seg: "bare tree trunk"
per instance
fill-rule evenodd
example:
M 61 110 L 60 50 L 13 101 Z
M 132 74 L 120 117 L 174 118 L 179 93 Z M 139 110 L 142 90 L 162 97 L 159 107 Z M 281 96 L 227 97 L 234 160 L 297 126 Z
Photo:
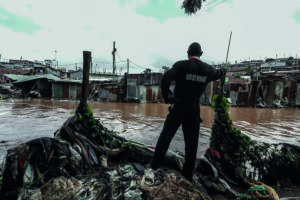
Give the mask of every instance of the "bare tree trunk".
M 83 51 L 83 72 L 82 87 L 80 103 L 77 109 L 80 113 L 87 104 L 87 100 L 89 91 L 89 72 L 91 64 L 91 52 L 89 51 Z

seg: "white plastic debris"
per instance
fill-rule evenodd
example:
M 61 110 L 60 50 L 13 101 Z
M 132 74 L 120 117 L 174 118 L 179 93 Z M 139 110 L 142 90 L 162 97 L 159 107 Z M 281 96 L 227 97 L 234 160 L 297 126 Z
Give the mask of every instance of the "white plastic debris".
M 24 186 L 29 184 L 33 182 L 34 178 L 34 171 L 30 163 L 28 163 L 27 167 L 24 173 L 23 180 L 23 184 Z
M 130 190 L 125 193 L 124 194 L 124 199 L 127 200 L 142 200 L 142 196 L 141 198 L 142 192 L 138 189 L 134 190 Z
M 107 159 L 103 154 L 100 158 L 101 164 L 102 167 L 106 168 L 107 166 Z
M 154 183 L 154 173 L 153 169 L 149 168 L 148 168 L 144 170 L 144 175 L 142 179 L 141 184 L 143 186 L 152 186 Z
M 71 154 L 70 159 L 72 163 L 76 166 L 79 166 L 80 162 L 80 161 L 82 158 L 80 154 L 74 149 L 70 146 L 69 147 Z

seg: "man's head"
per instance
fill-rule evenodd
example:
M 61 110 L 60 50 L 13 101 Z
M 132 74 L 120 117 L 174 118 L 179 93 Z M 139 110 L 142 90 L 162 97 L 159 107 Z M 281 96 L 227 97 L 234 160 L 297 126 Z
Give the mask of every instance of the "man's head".
M 201 47 L 199 43 L 195 42 L 191 44 L 190 45 L 187 52 L 188 53 L 188 57 L 196 56 L 199 57 L 203 54 L 203 50 L 202 52 Z

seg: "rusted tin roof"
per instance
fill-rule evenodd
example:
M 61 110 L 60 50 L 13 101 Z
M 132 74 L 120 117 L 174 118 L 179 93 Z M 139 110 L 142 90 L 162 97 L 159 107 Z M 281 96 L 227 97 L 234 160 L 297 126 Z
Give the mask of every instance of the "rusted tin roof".
M 34 80 L 41 79 L 57 80 L 61 80 L 61 79 L 55 76 L 50 74 L 36 75 L 24 75 L 8 74 L 4 74 L 4 76 L 6 76 L 15 81 L 14 83 L 20 83 Z

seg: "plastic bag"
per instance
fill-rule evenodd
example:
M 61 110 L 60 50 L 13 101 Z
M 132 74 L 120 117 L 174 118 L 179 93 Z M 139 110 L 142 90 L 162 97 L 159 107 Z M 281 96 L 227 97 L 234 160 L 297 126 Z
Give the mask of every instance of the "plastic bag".
M 16 178 L 18 174 L 17 165 L 18 167 L 18 157 L 16 156 L 14 160 L 12 166 L 11 164 L 10 170 L 14 179 L 16 179 Z
M 246 194 L 248 194 L 252 191 L 257 191 L 261 194 L 263 195 L 267 195 L 265 188 L 263 185 L 255 185 L 251 187 L 250 188 L 247 192 Z
M 127 200 L 142 200 L 141 196 L 142 194 L 142 192 L 138 189 L 134 190 L 130 190 L 125 193 L 124 194 L 124 199 Z
M 70 159 L 71 163 L 75 166 L 79 166 L 80 162 L 82 159 L 81 155 L 74 149 L 70 146 L 69 147 L 71 154 Z
M 133 177 L 136 173 L 136 172 L 133 167 L 132 165 L 125 165 L 124 167 L 120 168 L 121 173 L 123 177 L 128 177 L 126 178 L 130 177 Z
M 27 167 L 24 173 L 23 180 L 23 184 L 24 186 L 29 184 L 33 182 L 34 178 L 34 172 L 33 168 L 29 162 L 27 166 Z
M 180 155 L 178 152 L 172 151 L 168 151 L 167 154 L 175 160 L 177 165 L 180 169 L 182 169 L 184 161 L 184 156 Z
M 1 164 L 0 165 L 0 175 L 1 177 L 4 173 L 6 163 L 7 155 L 8 154 L 6 154 L 3 159 Z
M 93 165 L 98 165 L 98 163 L 99 163 L 96 155 L 92 147 L 89 145 L 89 152 L 90 164 Z
M 142 186 L 146 185 L 144 186 L 150 186 L 154 184 L 154 173 L 153 169 L 149 168 L 150 169 L 145 169 L 144 171 L 144 175 L 142 179 L 141 184 Z
M 107 171 L 106 174 L 108 174 L 110 176 L 110 180 L 113 182 L 120 181 L 118 180 L 122 177 L 118 176 L 118 172 L 115 170 L 111 171 Z

